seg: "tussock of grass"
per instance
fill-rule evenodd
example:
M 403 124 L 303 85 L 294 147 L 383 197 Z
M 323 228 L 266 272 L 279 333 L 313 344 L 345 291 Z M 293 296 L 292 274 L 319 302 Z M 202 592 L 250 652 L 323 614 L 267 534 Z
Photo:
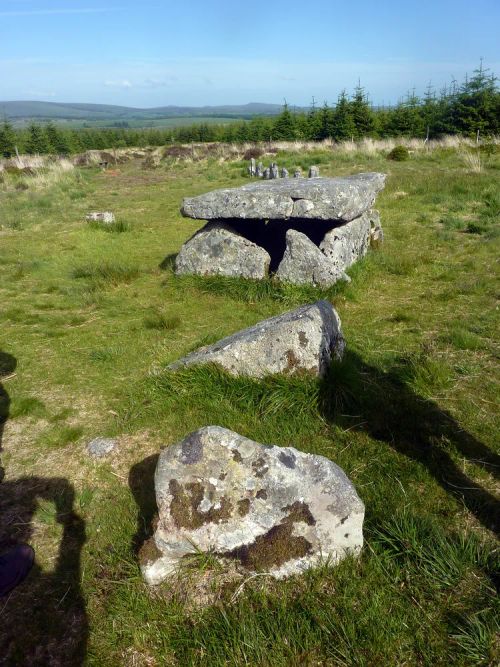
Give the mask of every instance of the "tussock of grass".
M 75 279 L 83 279 L 99 283 L 116 285 L 122 283 L 129 283 L 139 276 L 140 272 L 137 267 L 121 264 L 108 262 L 104 262 L 100 264 L 94 264 L 82 265 L 73 269 L 70 276 Z
M 174 315 L 169 315 L 166 313 L 153 309 L 149 314 L 144 317 L 144 326 L 148 329 L 155 329 L 168 331 L 173 330 L 179 327 L 181 323 L 181 317 Z
M 48 449 L 61 448 L 69 444 L 77 441 L 83 434 L 84 429 L 80 426 L 73 426 L 65 424 L 61 424 L 53 427 L 41 434 L 38 439 L 38 444 Z

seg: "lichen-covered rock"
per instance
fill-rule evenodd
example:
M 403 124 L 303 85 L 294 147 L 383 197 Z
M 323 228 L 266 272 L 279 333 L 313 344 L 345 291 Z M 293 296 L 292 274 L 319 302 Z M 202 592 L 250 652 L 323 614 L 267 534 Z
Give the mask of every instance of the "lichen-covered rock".
M 319 167 L 317 166 L 310 166 L 308 174 L 309 179 L 310 178 L 317 178 L 320 176 Z
M 212 345 L 203 347 L 167 367 L 172 371 L 185 366 L 213 363 L 221 366 L 232 375 L 243 375 L 257 377 L 280 373 L 288 374 L 305 373 L 316 375 L 323 375 L 330 364 L 332 356 L 342 358 L 345 345 L 341 330 L 340 318 L 330 303 L 323 300 L 265 320 L 223 339 Z
M 371 224 L 369 214 L 365 214 L 349 222 L 334 228 L 329 232 L 325 236 L 319 247 L 332 265 L 332 269 L 338 272 L 343 272 L 355 262 L 366 254 L 370 246 L 371 232 Z
M 277 163 L 273 162 L 270 166 L 270 178 L 273 179 L 277 179 L 279 176 L 279 169 Z
M 173 573 L 183 556 L 201 551 L 236 560 L 250 571 L 265 571 L 278 578 L 296 574 L 323 562 L 335 564 L 349 554 L 358 555 L 363 543 L 362 529 L 364 514 L 364 506 L 350 480 L 336 464 L 324 457 L 303 453 L 294 448 L 263 445 L 219 426 L 207 426 L 189 435 L 182 441 L 163 450 L 160 455 L 155 474 L 155 491 L 159 515 L 154 537 L 141 549 L 140 557 L 142 574 L 150 585 L 158 584 Z
M 223 223 L 214 222 L 206 225 L 183 245 L 175 261 L 175 274 L 220 275 L 256 279 L 262 279 L 267 275 L 271 259 L 267 251 L 242 236 L 229 226 Z
M 310 284 L 323 287 L 331 286 L 339 280 L 345 279 L 345 274 L 335 268 L 317 246 L 304 234 L 293 229 L 289 229 L 286 234 L 286 247 L 284 255 L 275 275 L 281 281 L 296 284 Z
M 258 182 L 236 188 L 217 190 L 198 196 L 184 199 L 181 211 L 184 216 L 197 219 L 212 220 L 244 219 L 251 220 L 270 219 L 274 220 L 301 219 L 347 222 L 359 217 L 372 206 L 378 192 L 384 187 L 385 175 L 380 173 L 363 173 L 339 178 L 275 179 L 262 183 Z M 270 179 L 270 170 L 264 172 L 264 180 Z

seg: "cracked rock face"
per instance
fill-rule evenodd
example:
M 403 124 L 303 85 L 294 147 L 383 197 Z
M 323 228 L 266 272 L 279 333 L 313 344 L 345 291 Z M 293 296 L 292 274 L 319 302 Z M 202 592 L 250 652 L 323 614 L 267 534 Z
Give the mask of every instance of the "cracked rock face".
M 267 276 L 271 259 L 267 251 L 242 236 L 229 226 L 223 223 L 213 223 L 206 225 L 184 244 L 176 258 L 175 265 L 176 274 L 218 275 L 225 276 L 236 276 L 253 279 L 261 279 Z
M 342 335 L 340 319 L 329 301 L 322 300 L 260 322 L 255 325 L 223 339 L 212 345 L 203 347 L 169 366 L 170 371 L 186 366 L 211 363 L 218 364 L 231 374 L 258 377 L 279 373 L 287 374 L 306 373 L 323 376 L 330 364 L 332 357 L 341 358 L 343 354 L 345 343 Z
M 284 255 L 275 275 L 281 281 L 296 284 L 310 284 L 323 287 L 328 287 L 340 280 L 345 279 L 345 275 L 341 269 L 334 266 L 314 243 L 303 233 L 291 229 L 286 232 L 286 247 Z
M 371 226 L 370 215 L 367 213 L 348 223 L 335 228 L 328 232 L 325 236 L 319 247 L 320 251 L 324 254 L 332 266 L 332 270 L 339 272 L 343 272 L 363 256 L 365 256 L 370 246 L 371 234 Z
M 182 441 L 163 450 L 160 455 L 155 475 L 155 489 L 159 515 L 156 531 L 153 538 L 142 549 L 140 555 L 142 574 L 150 585 L 158 584 L 173 573 L 182 557 L 200 551 L 235 559 L 250 571 L 264 571 L 280 578 L 299 573 L 322 562 L 336 563 L 349 554 L 358 554 L 363 544 L 362 528 L 364 515 L 364 506 L 351 482 L 340 467 L 326 458 L 303 453 L 294 448 L 263 445 L 218 426 L 207 426 L 189 435 Z
M 208 220 L 225 219 L 309 219 L 348 222 L 360 216 L 372 206 L 378 192 L 384 187 L 385 174 L 372 172 L 339 178 L 287 179 L 274 180 L 264 183 L 254 183 L 236 188 L 217 190 L 198 196 L 184 199 L 181 212 L 185 217 Z

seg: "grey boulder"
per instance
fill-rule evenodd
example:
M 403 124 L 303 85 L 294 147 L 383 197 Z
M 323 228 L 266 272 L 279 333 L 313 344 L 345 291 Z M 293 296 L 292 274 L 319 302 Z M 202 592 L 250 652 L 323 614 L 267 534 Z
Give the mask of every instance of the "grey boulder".
M 311 178 L 317 178 L 320 176 L 319 167 L 317 166 L 312 166 L 309 168 L 308 177 Z
M 185 217 L 208 220 L 223 219 L 268 219 L 281 220 L 298 218 L 303 219 L 350 221 L 358 217 L 371 208 L 378 192 L 384 187 L 385 175 L 380 173 L 362 173 L 356 175 L 338 178 L 282 179 L 253 183 L 236 188 L 217 190 L 198 196 L 184 199 L 181 211 Z M 266 170 L 263 179 L 268 179 L 271 172 Z
M 326 234 L 319 247 L 320 249 L 328 259 L 333 269 L 338 272 L 343 272 L 359 259 L 365 255 L 370 247 L 371 233 L 371 224 L 369 214 L 364 214 L 358 218 L 347 223 L 334 228 Z
M 281 281 L 296 284 L 310 284 L 323 287 L 331 286 L 339 280 L 345 279 L 345 274 L 334 266 L 314 243 L 304 234 L 290 228 L 286 234 L 286 247 L 283 258 L 276 272 L 276 277 Z
M 262 279 L 267 275 L 271 259 L 266 250 L 250 241 L 238 233 L 227 224 L 214 222 L 206 225 L 184 244 L 176 258 L 175 269 L 175 274 L 195 274 L 204 276 L 211 275 L 230 276 L 254 279 Z
M 323 376 L 331 362 L 332 356 L 341 359 L 345 346 L 340 319 L 329 301 L 322 300 L 262 321 L 255 325 L 225 338 L 212 345 L 203 347 L 167 367 L 172 371 L 187 366 L 212 363 L 219 365 L 232 375 L 243 375 L 257 377 L 280 373 L 285 374 L 305 373 Z
M 189 435 L 182 441 L 163 450 L 160 455 L 155 474 L 155 491 L 158 510 L 158 520 L 154 537 L 142 547 L 139 557 L 143 576 L 150 585 L 156 585 L 174 573 L 183 557 L 200 551 L 235 560 L 251 572 L 265 571 L 278 579 L 300 573 L 322 563 L 335 564 L 348 555 L 359 555 L 363 542 L 364 506 L 351 482 L 341 468 L 325 457 L 303 453 L 294 448 L 263 445 L 219 426 L 207 426 Z

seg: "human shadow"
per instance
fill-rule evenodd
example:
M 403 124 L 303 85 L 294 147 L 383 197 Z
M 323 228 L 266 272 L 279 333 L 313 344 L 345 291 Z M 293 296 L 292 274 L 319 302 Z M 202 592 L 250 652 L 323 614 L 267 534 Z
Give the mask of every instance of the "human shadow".
M 0 602 L 0 665 L 15 666 L 47 665 L 76 666 L 83 664 L 86 652 L 88 625 L 85 604 L 80 585 L 80 553 L 85 540 L 85 523 L 74 510 L 74 488 L 65 478 L 24 477 L 13 481 L 3 481 L 0 485 L 0 547 L 3 551 L 15 543 L 30 542 L 35 532 L 48 548 L 59 540 L 59 547 L 53 564 L 46 561 L 44 569 L 36 562 L 27 579 Z
M 355 353 L 347 351 L 342 363 L 333 365 L 321 385 L 321 404 L 324 417 L 332 423 L 359 429 L 369 433 L 371 437 L 386 443 L 399 453 L 423 465 L 435 479 L 441 487 L 463 504 L 485 528 L 499 535 L 500 503 L 495 496 L 463 472 L 453 459 L 448 450 L 453 447 L 464 458 L 487 471 L 492 476 L 498 478 L 500 471 L 500 456 L 494 452 L 472 435 L 466 432 L 454 418 L 435 403 L 416 394 L 402 378 L 401 366 L 396 366 L 388 373 L 367 364 Z M 344 415 L 346 411 L 356 415 L 355 423 L 349 423 L 349 418 Z
M 154 476 L 159 454 L 154 454 L 134 465 L 129 472 L 129 485 L 138 508 L 137 521 L 137 529 L 132 539 L 132 551 L 137 554 L 142 546 L 152 535 L 154 531 L 154 518 L 157 514 L 157 510 L 154 481 Z
M 0 553 L 17 544 L 30 542 L 35 534 L 49 548 L 59 540 L 59 545 L 53 563 L 45 562 L 43 570 L 37 559 L 27 579 L 0 601 L 0 665 L 9 667 L 58 665 L 76 667 L 83 664 L 87 646 L 88 626 L 85 605 L 80 585 L 80 553 L 85 540 L 85 524 L 74 509 L 75 491 L 66 478 L 25 477 L 6 481 L 0 460 Z M 0 455 L 5 424 L 9 416 L 10 399 L 4 385 L 0 384 Z M 0 350 L 0 380 L 12 374 L 16 367 L 16 358 Z
M 10 354 L 0 350 L 0 483 L 6 474 L 2 465 L 2 460 L 1 456 L 3 448 L 2 449 L 3 436 L 5 424 L 9 416 L 10 408 L 10 398 L 8 393 L 5 388 L 4 384 L 1 382 L 2 378 L 6 378 L 13 374 L 17 365 L 17 361 L 15 357 Z

